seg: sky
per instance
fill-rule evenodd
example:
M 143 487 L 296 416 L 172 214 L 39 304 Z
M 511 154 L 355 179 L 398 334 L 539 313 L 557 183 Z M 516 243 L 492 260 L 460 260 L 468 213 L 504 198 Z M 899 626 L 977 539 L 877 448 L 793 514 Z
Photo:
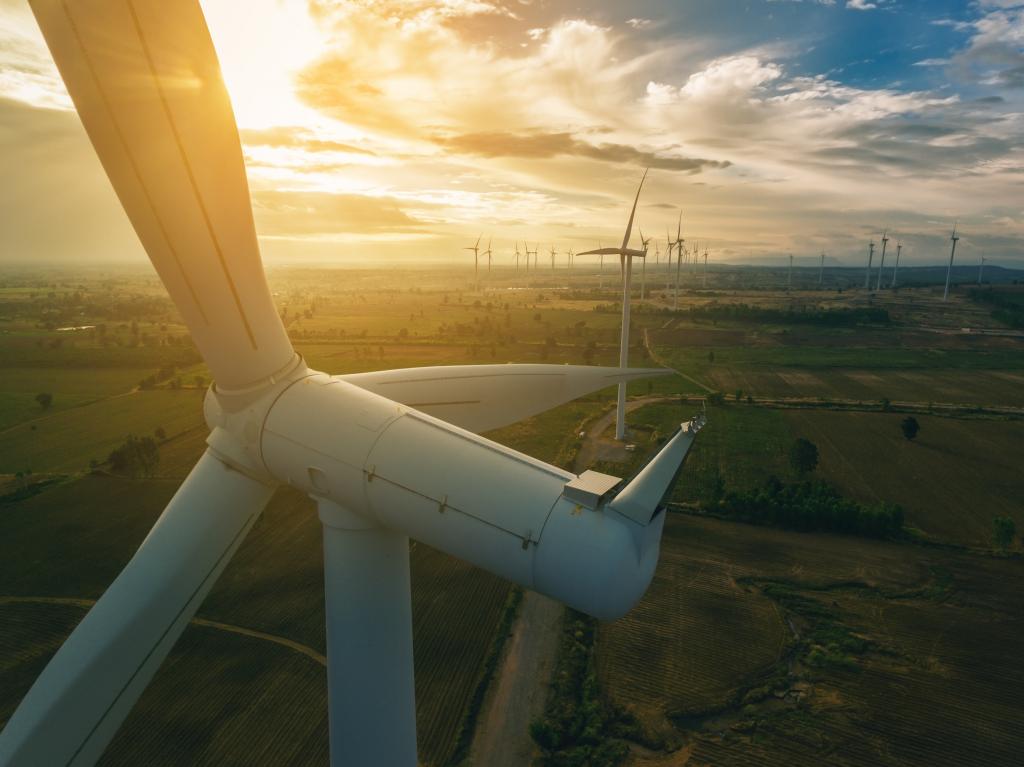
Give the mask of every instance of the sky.
M 263 256 L 272 264 L 408 264 L 473 259 L 461 248 L 492 238 L 495 263 L 512 263 L 513 242 L 526 240 L 542 252 L 580 250 L 621 240 L 632 196 L 645 168 L 651 168 L 636 219 L 663 254 L 666 227 L 674 231 L 681 212 L 683 237 L 709 251 L 711 262 L 779 263 L 792 252 L 797 263 L 815 264 L 823 251 L 831 263 L 860 266 L 884 229 L 904 244 L 903 263 L 939 263 L 948 258 L 950 229 L 959 222 L 958 260 L 1024 266 L 1024 2 L 1009 0 L 653 0 L 582 2 L 543 0 L 202 0 L 240 129 Z M 58 260 L 92 264 L 146 259 L 92 151 L 25 0 L 0 1 L 0 264 Z

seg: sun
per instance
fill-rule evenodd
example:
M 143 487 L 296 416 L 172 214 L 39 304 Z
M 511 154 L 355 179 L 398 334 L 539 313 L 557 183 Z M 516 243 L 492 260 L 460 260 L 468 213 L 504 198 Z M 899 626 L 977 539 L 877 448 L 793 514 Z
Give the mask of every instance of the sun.
M 202 0 L 201 4 L 215 45 L 223 74 L 239 126 L 243 128 L 257 129 L 278 126 L 305 126 L 316 120 L 315 112 L 302 104 L 295 93 L 294 78 L 298 73 L 321 55 L 327 44 L 327 36 L 310 15 L 304 0 L 251 0 L 243 5 L 222 0 Z

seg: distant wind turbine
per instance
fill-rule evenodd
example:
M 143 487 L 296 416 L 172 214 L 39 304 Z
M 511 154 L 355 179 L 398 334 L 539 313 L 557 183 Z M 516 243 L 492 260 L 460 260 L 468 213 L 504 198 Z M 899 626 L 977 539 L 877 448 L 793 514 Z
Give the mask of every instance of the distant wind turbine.
M 550 250 L 551 266 L 552 270 L 556 269 L 555 268 L 556 249 L 553 243 Z
M 475 289 L 479 291 L 479 278 L 478 273 L 479 261 L 478 263 L 479 255 L 479 245 L 482 238 L 482 233 L 478 238 L 473 247 L 465 247 L 464 250 L 468 250 L 474 252 L 474 279 Z
M 951 275 L 951 271 L 954 259 L 956 248 L 959 238 L 956 233 L 956 224 L 950 238 L 952 243 L 949 263 L 947 271 L 943 301 L 947 301 L 948 297 Z
M 681 273 L 681 268 L 683 256 L 685 251 L 684 246 L 684 239 L 681 234 L 681 219 L 682 215 L 680 211 L 677 223 L 677 235 L 676 239 L 672 244 L 676 245 L 677 252 L 676 269 L 673 302 L 673 311 L 678 309 L 679 288 Z
M 488 243 L 487 250 L 486 248 L 485 254 L 488 260 L 488 274 L 490 274 L 491 270 L 492 255 L 491 244 L 491 238 L 489 238 Z
M 868 290 L 870 286 L 870 282 L 871 270 L 875 245 L 874 241 L 872 240 L 869 245 L 869 249 L 868 262 L 866 272 L 864 289 Z
M 886 229 L 884 232 L 881 240 L 882 244 L 882 248 L 878 273 L 876 283 L 876 291 L 881 289 L 881 284 L 886 252 L 886 247 L 889 240 Z
M 645 300 L 646 268 L 646 257 L 642 261 L 641 290 L 640 301 Z M 640 230 L 640 236 L 643 250 L 645 254 L 648 252 L 650 238 L 644 238 L 642 230 Z
M 895 288 L 897 283 L 897 273 L 899 265 L 900 257 L 903 246 L 901 242 L 897 242 L 897 248 L 896 259 L 893 271 L 892 279 L 891 283 L 890 288 Z
M 823 270 L 825 258 L 825 254 L 823 250 L 820 257 L 819 278 L 818 284 L 820 288 L 823 283 Z
M 707 276 L 708 256 L 709 254 L 706 248 L 704 252 L 703 275 L 703 288 L 706 289 L 707 287 Z
M 978 285 L 982 285 L 983 272 L 984 266 L 986 262 L 987 258 L 981 255 L 981 259 L 979 267 L 978 281 Z
M 519 268 L 520 254 L 518 244 L 518 240 L 515 243 L 515 268 L 518 273 Z
M 619 255 L 623 281 L 623 295 L 619 366 L 621 370 L 626 370 L 628 361 L 631 278 L 632 259 L 636 257 L 645 258 L 647 251 L 630 249 L 628 247 L 638 201 L 648 171 L 645 170 L 636 194 L 627 225 L 622 244 L 619 248 L 604 248 L 583 252 L 577 255 Z M 625 413 L 626 385 L 620 384 L 618 388 L 616 428 L 616 439 L 621 440 L 625 439 Z
M 789 260 L 788 279 L 787 290 L 792 290 L 793 263 L 793 255 L 789 253 Z

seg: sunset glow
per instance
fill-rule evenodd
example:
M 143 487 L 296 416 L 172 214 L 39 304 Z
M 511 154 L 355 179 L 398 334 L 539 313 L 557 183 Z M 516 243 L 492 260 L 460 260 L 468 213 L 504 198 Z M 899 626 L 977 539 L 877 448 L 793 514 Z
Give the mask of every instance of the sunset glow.
M 900 234 L 910 262 L 938 261 L 953 220 L 961 220 L 963 253 L 1014 261 L 1024 236 L 1020 207 L 1024 122 L 1019 74 L 1024 8 L 1013 2 L 986 0 L 940 11 L 925 3 L 792 2 L 588 4 L 499 0 L 262 0 L 246 3 L 206 0 L 203 5 L 240 126 L 259 230 L 268 260 L 349 262 L 366 256 L 353 246 L 373 244 L 385 257 L 412 260 L 458 260 L 463 241 L 487 231 L 504 258 L 517 238 L 580 248 L 611 236 L 624 199 L 646 166 L 653 170 L 638 222 L 659 233 L 683 211 L 685 232 L 708 243 L 724 261 L 754 261 L 793 252 L 812 260 L 823 249 L 841 262 L 859 260 L 866 239 L 885 227 Z M 93 160 L 28 9 L 20 0 L 0 0 L 0 108 L 4 109 L 3 163 L 14 188 L 5 191 L 5 258 L 143 258 Z M 92 201 L 85 207 L 68 205 L 81 220 L 73 237 L 31 234 L 21 210 L 55 187 Z M 82 161 L 33 170 L 43 178 L 27 180 L 14 157 L 33 152 L 49 156 L 54 142 L 75 144 Z

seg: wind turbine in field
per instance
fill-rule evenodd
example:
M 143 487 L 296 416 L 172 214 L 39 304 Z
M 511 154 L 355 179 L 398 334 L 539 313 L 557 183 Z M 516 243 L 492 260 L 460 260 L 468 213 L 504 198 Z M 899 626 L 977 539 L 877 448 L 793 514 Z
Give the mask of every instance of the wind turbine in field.
M 978 285 L 982 284 L 984 266 L 987 260 L 986 256 L 981 256 L 979 267 L 978 280 Z
M 792 291 L 793 262 L 793 255 L 789 254 L 788 258 L 789 258 L 788 276 L 787 285 L 787 290 Z
M 869 244 L 869 251 L 864 288 L 865 290 L 869 289 L 870 285 L 871 268 L 872 266 L 875 244 L 872 239 Z
M 881 289 L 882 273 L 883 273 L 887 244 L 889 239 L 885 230 L 881 239 L 882 245 L 880 260 L 876 283 L 876 291 Z
M 818 286 L 821 287 L 823 283 L 823 272 L 825 257 L 824 250 L 821 254 L 820 258 L 819 275 Z
M 211 430 L 206 450 L 128 564 L 58 650 L 0 733 L 0 765 L 91 765 L 96 762 L 280 484 L 288 483 L 315 498 L 323 528 L 331 760 L 334 765 L 416 765 L 409 536 L 601 619 L 623 615 L 642 596 L 654 572 L 665 515 L 660 505 L 702 422 L 696 419 L 680 429 L 630 483 L 587 471 L 580 477 L 476 436 L 611 384 L 665 372 L 553 365 L 456 366 L 385 371 L 334 377 L 309 369 L 292 347 L 273 303 L 261 265 L 238 132 L 199 2 L 151 0 L 34 1 L 31 6 L 95 150 L 134 228 L 216 381 L 206 394 L 204 413 Z
M 478 238 L 474 246 L 464 248 L 464 250 L 468 250 L 474 252 L 474 289 L 478 291 L 479 289 L 479 277 L 478 273 L 479 261 L 479 245 L 482 238 L 482 233 Z
M 491 271 L 492 256 L 491 243 L 491 238 L 489 238 L 487 248 L 485 252 L 484 252 L 487 257 L 487 270 L 489 275 Z
M 518 246 L 518 240 L 515 243 L 515 260 L 516 270 L 518 273 L 519 267 L 520 254 Z
M 550 251 L 551 266 L 553 272 L 555 268 L 556 250 L 554 245 L 552 244 Z
M 681 210 L 679 216 L 677 223 L 677 236 L 675 241 L 669 245 L 675 245 L 677 252 L 676 269 L 673 302 L 673 310 L 678 310 L 678 303 L 681 267 L 684 253 L 684 240 L 681 235 Z
M 901 242 L 897 242 L 897 247 L 896 260 L 894 266 L 890 288 L 895 288 L 897 284 L 897 274 L 899 265 L 900 257 L 903 246 Z
M 955 224 L 950 238 L 952 245 L 945 283 L 943 301 L 947 301 L 948 297 L 951 276 L 951 272 L 958 240 L 960 239 L 956 232 L 956 226 Z
M 709 253 L 706 248 L 704 252 L 703 275 L 703 288 L 707 288 L 707 275 L 708 257 Z
M 645 300 L 646 268 L 646 255 L 649 246 L 650 238 L 644 238 L 642 230 L 640 230 L 640 237 L 643 251 L 645 255 L 642 261 L 641 288 L 640 299 L 641 301 Z
M 534 270 L 536 271 L 538 267 L 538 253 L 539 243 L 535 243 L 535 247 L 532 252 L 528 248 L 524 242 L 524 247 L 527 247 L 527 263 L 529 263 L 529 256 L 532 254 L 534 257 Z
M 636 250 L 628 248 L 638 200 L 647 174 L 646 169 L 636 194 L 627 225 L 622 244 L 619 248 L 603 248 L 579 253 L 578 255 L 618 255 L 620 259 L 620 267 L 622 272 L 623 292 L 619 368 L 625 371 L 628 363 L 631 279 L 632 258 L 646 258 L 646 250 Z M 618 385 L 616 420 L 616 440 L 625 439 L 625 410 L 626 386 L 623 382 Z

